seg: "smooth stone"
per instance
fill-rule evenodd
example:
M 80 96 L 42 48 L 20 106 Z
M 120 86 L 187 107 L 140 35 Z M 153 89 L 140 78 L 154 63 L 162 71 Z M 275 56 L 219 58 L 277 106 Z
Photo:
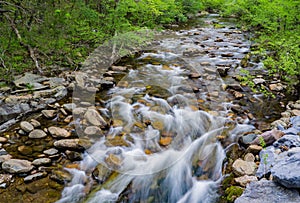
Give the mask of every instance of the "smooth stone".
M 41 172 L 37 172 L 39 173 L 36 173 L 32 175 L 27 176 L 24 178 L 24 182 L 30 182 L 36 180 L 37 180 L 46 176 L 46 173 Z
M 235 203 L 267 203 L 265 202 L 280 203 L 282 202 L 287 203 L 291 203 L 300 202 L 300 198 L 299 193 L 297 190 L 289 189 L 287 189 L 276 184 L 275 182 L 271 181 L 263 180 L 259 180 L 261 181 L 255 181 L 248 184 L 244 192 L 240 197 L 235 200 Z
M 56 110 L 43 110 L 41 111 L 44 116 L 49 119 L 51 119 L 55 117 L 56 115 Z
M 283 132 L 279 130 L 273 129 L 273 130 L 265 132 L 262 134 L 257 136 L 257 138 L 253 141 L 250 143 L 253 145 L 263 145 L 261 144 L 269 145 L 273 144 L 273 143 L 284 135 L 284 133 Z M 262 142 L 262 137 L 264 141 L 264 143 L 260 143 Z
M 285 88 L 284 85 L 280 84 L 282 83 L 278 83 L 276 84 L 270 84 L 269 87 L 271 91 L 278 91 L 278 92 L 283 90 Z
M 85 114 L 84 117 L 88 122 L 95 126 L 98 126 L 103 127 L 107 126 L 107 124 L 103 117 L 94 109 L 88 109 Z
M 34 126 L 30 123 L 26 121 L 22 121 L 20 124 L 20 128 L 26 132 L 28 133 L 29 132 L 33 130 L 34 128 Z
M 48 130 L 52 137 L 57 138 L 66 138 L 71 136 L 71 132 L 70 132 L 65 129 L 59 127 L 51 126 L 53 127 L 49 127 Z
M 245 135 L 240 138 L 240 142 L 242 142 L 242 143 L 247 145 L 254 141 L 257 136 L 256 134 L 253 133 Z
M 25 173 L 31 171 L 33 168 L 32 163 L 30 161 L 18 159 L 10 159 L 8 160 L 3 162 L 2 165 L 2 169 L 10 173 Z
M 55 147 L 65 149 L 81 149 L 82 147 L 79 143 L 79 139 L 63 139 L 61 140 L 55 141 L 54 144 Z
M 237 159 L 233 164 L 232 166 L 233 170 L 234 173 L 238 176 L 250 175 L 254 175 L 256 170 L 256 166 L 257 167 L 255 163 L 253 162 L 248 162 L 241 159 Z
M 255 181 L 259 181 L 258 180 L 256 176 L 251 176 L 245 175 L 234 179 L 236 183 L 237 183 L 241 186 L 245 187 L 248 183 Z
M 0 143 L 5 143 L 9 140 L 8 139 L 4 137 L 0 137 Z
M 257 78 L 253 79 L 253 81 L 255 85 L 262 84 L 266 82 L 265 79 L 260 78 Z
M 74 109 L 73 110 L 73 115 L 77 116 L 82 115 L 86 112 L 87 109 L 82 107 L 78 107 Z
M 126 71 L 127 69 L 127 67 L 125 66 L 111 66 L 111 70 L 114 71 Z
M 32 124 L 34 128 L 40 127 L 41 126 L 40 122 L 34 119 L 32 119 L 30 120 L 31 126 Z
M 244 158 L 245 161 L 250 162 L 254 162 L 255 160 L 255 156 L 251 153 L 247 153 Z
M 248 153 L 249 152 L 250 153 L 257 154 L 263 149 L 262 146 L 256 145 L 251 145 L 247 148 L 246 152 Z
M 32 164 L 36 166 L 46 165 L 51 163 L 51 159 L 49 158 L 40 158 L 33 160 Z
M 34 129 L 36 130 L 31 131 L 28 137 L 34 139 L 44 138 L 48 136 L 47 135 L 44 131 L 39 129 Z
M 102 131 L 99 127 L 95 126 L 89 126 L 84 130 L 84 134 L 88 135 L 89 136 L 95 135 L 99 135 L 99 137 L 103 135 L 102 132 Z
M 51 179 L 61 184 L 65 184 L 66 182 L 70 182 L 72 180 L 72 176 L 69 172 L 62 170 L 53 170 L 50 176 L 50 180 Z
M 76 104 L 72 103 L 66 103 L 68 104 L 63 104 L 62 106 L 67 112 L 72 113 L 72 111 L 76 108 Z
M 50 149 L 43 151 L 44 154 L 52 156 L 50 155 L 54 155 L 58 153 L 58 150 L 54 148 L 50 148 Z
M 163 146 L 167 146 L 171 144 L 172 140 L 172 137 L 161 137 L 159 141 L 159 144 Z
M 288 188 L 300 188 L 300 175 L 299 171 L 300 167 L 300 154 L 299 152 L 293 154 L 289 156 L 285 156 L 278 159 L 280 160 L 276 160 L 271 169 L 271 173 L 275 181 Z

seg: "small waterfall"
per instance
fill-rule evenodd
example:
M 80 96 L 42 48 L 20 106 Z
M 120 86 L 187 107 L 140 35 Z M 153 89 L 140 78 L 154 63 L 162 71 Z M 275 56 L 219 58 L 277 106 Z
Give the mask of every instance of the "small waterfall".
M 153 53 L 143 53 L 137 60 L 142 61 L 150 57 L 162 62 L 157 64 L 149 63 L 139 65 L 134 69 L 129 71 L 116 87 L 112 88 L 108 93 L 111 97 L 106 102 L 106 114 L 110 116 L 113 124 L 105 136 L 93 141 L 93 145 L 86 152 L 80 164 L 80 169 L 67 169 L 73 176 L 73 180 L 66 186 L 58 203 L 81 202 L 95 203 L 116 202 L 166 202 L 171 203 L 202 202 L 216 202 L 218 197 L 217 190 L 222 179 L 222 168 L 225 152 L 217 137 L 221 135 L 233 141 L 240 135 L 253 127 L 248 125 L 238 125 L 226 116 L 231 104 L 221 98 L 220 94 L 219 108 L 209 109 L 218 111 L 219 116 L 213 116 L 205 111 L 199 110 L 198 99 L 190 85 L 188 76 L 191 71 L 201 72 L 203 67 L 195 66 L 190 70 L 182 61 L 182 46 L 179 50 L 180 40 L 173 39 L 173 44 L 167 40 L 161 43 L 174 51 L 157 51 Z M 92 172 L 100 164 L 110 173 L 109 177 L 99 181 L 99 186 L 93 186 L 95 181 L 92 177 Z M 200 90 L 200 96 L 212 91 L 221 89 L 223 82 L 220 77 L 215 80 L 201 86 L 206 90 Z M 215 101 L 211 101 L 210 107 L 214 108 Z M 118 140 L 117 144 L 109 140 Z M 203 82 L 200 78 L 197 82 Z M 163 64 L 167 61 L 168 65 Z

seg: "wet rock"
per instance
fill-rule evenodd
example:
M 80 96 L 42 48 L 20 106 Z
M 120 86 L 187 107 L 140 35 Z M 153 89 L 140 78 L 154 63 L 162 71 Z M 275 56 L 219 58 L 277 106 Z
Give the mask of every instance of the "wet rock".
M 51 119 L 55 117 L 56 115 L 56 110 L 42 110 L 42 113 L 46 118 Z
M 284 202 L 289 203 L 300 202 L 300 197 L 298 191 L 296 190 L 287 189 L 276 184 L 275 182 L 271 181 L 263 180 L 259 180 L 261 181 L 253 182 L 249 183 L 246 188 L 242 196 L 236 199 L 235 203 L 254 203 L 279 202 Z
M 55 147 L 65 149 L 82 149 L 82 147 L 79 143 L 79 139 L 63 139 L 61 140 L 55 141 L 54 144 Z
M 73 115 L 78 116 L 83 115 L 86 111 L 87 109 L 86 108 L 78 107 L 74 109 L 73 110 Z
M 172 137 L 161 137 L 159 141 L 159 144 L 163 146 L 167 146 L 171 144 L 172 140 Z
M 32 147 L 28 146 L 20 146 L 19 145 L 18 150 L 22 155 L 31 155 L 33 151 L 32 152 Z
M 244 97 L 244 94 L 241 93 L 237 91 L 233 91 L 233 93 L 232 91 L 233 95 L 236 99 L 240 99 Z
M 99 135 L 99 137 L 103 135 L 102 132 L 102 131 L 99 127 L 95 126 L 89 126 L 84 130 L 84 134 L 88 135 L 86 136 Z
M 53 126 L 51 127 L 49 127 L 48 130 L 52 137 L 57 138 L 66 138 L 71 136 L 71 132 L 70 132 L 65 129 Z
M 240 138 L 240 142 L 246 145 L 247 145 L 254 141 L 257 136 L 256 134 L 252 133 L 250 134 L 245 135 Z
M 215 74 L 217 73 L 217 70 L 212 68 L 204 68 L 203 70 L 208 73 Z M 201 65 L 203 65 L 204 62 L 203 61 Z
M 72 103 L 65 103 L 67 104 L 63 104 L 62 108 L 63 107 L 67 112 L 72 113 L 72 111 L 76 108 L 76 104 Z
M 28 137 L 34 139 L 36 139 L 45 138 L 47 135 L 44 131 L 39 129 L 36 129 L 30 132 Z
M 258 181 L 257 177 L 255 176 L 251 176 L 245 175 L 234 179 L 234 181 L 240 185 L 241 186 L 245 187 L 248 183 L 256 181 Z
M 183 55 L 186 56 L 191 56 L 189 57 L 193 56 L 197 56 L 201 54 L 201 50 L 194 48 L 187 48 L 184 52 L 183 50 Z
M 275 162 L 271 170 L 271 172 L 275 181 L 288 188 L 300 188 L 300 174 L 298 170 L 300 167 L 300 152 L 287 156 L 283 156 L 278 160 Z
M 58 150 L 54 148 L 50 148 L 50 149 L 43 151 L 44 154 L 52 156 L 53 155 L 57 154 L 58 152 Z
M 264 84 L 266 81 L 262 78 L 256 78 L 254 79 L 253 80 L 253 81 L 255 85 Z
M 249 153 L 257 154 L 263 149 L 262 146 L 256 145 L 251 145 L 247 148 L 246 152 Z
M 36 166 L 46 165 L 51 163 L 51 159 L 47 158 L 40 158 L 33 160 L 32 164 Z
M 9 140 L 8 139 L 4 137 L 0 137 L 0 143 L 5 143 Z
M 13 176 L 10 174 L 0 174 L 0 183 L 1 187 L 0 185 L 1 188 L 3 183 L 4 185 L 4 189 L 11 181 Z
M 66 150 L 66 152 L 65 152 L 69 160 L 74 161 L 78 161 L 82 160 L 82 156 L 81 153 L 74 151 Z
M 73 179 L 72 178 L 71 174 L 66 171 L 62 170 L 54 170 L 50 176 L 50 180 L 51 179 L 61 184 L 63 184 L 67 182 L 69 182 Z
M 13 173 L 26 173 L 32 170 L 33 168 L 32 163 L 30 161 L 18 159 L 10 159 L 8 160 L 3 162 L 2 165 L 2 169 L 6 171 L 6 172 Z
M 269 87 L 271 91 L 278 91 L 278 92 L 283 90 L 285 87 L 285 86 L 280 83 L 275 83 L 277 84 L 270 84 Z
M 237 176 L 250 175 L 254 175 L 256 170 L 256 164 L 253 162 L 248 162 L 241 159 L 238 159 L 233 163 L 232 168 L 233 166 L 233 171 Z
M 200 78 L 201 76 L 201 74 L 196 72 L 192 72 L 194 73 L 189 74 L 189 77 L 193 79 Z
M 221 56 L 224 57 L 233 57 L 235 55 L 232 53 L 222 53 Z
M 273 143 L 284 135 L 284 133 L 283 132 L 279 130 L 273 129 L 273 130 L 265 132 L 262 134 L 257 136 L 257 138 L 253 141 L 250 143 L 253 145 L 262 145 L 263 143 L 261 143 L 263 138 L 264 141 L 264 144 L 269 145 L 273 144 Z
M 3 155 L 7 155 L 8 154 L 6 150 L 4 149 L 0 149 L 0 156 Z
M 125 66 L 111 66 L 111 70 L 114 71 L 126 71 L 127 69 L 127 67 Z
M 12 158 L 12 156 L 8 154 L 4 155 L 0 155 L 0 163 L 2 163 Z
M 113 168 L 114 169 L 118 168 L 120 167 L 122 163 L 121 159 L 117 156 L 113 154 L 109 154 L 107 158 L 105 160 L 108 166 Z
M 279 149 L 279 148 L 283 147 L 287 147 L 289 149 L 295 147 L 300 147 L 300 137 L 297 135 L 285 135 L 279 139 L 275 142 L 273 144 L 274 147 Z
M 20 124 L 20 128 L 26 132 L 29 132 L 33 130 L 34 128 L 34 126 L 30 123 L 26 121 L 22 121 Z
M 261 178 L 265 176 L 269 176 L 269 175 L 271 171 L 272 164 L 273 164 L 277 156 L 277 155 L 273 146 L 271 146 L 264 149 L 259 153 L 260 161 L 260 163 L 257 171 L 256 172 L 256 176 L 259 178 Z
M 112 136 L 114 137 L 109 136 L 108 138 L 107 136 L 107 141 L 105 143 L 106 146 L 110 147 L 119 146 L 123 146 L 128 147 L 130 146 L 128 142 L 126 140 L 125 141 L 123 137 L 119 136 Z
M 107 126 L 107 124 L 103 117 L 94 109 L 88 109 L 85 114 L 84 117 L 88 122 L 95 126 L 98 126 L 103 127 Z
M 112 173 L 112 171 L 102 164 L 101 164 L 97 165 L 97 166 L 92 173 L 94 178 L 100 183 L 104 183 L 109 177 Z
M 41 126 L 40 122 L 34 119 L 31 119 L 30 122 L 33 127 L 36 128 Z
M 24 178 L 24 182 L 32 182 L 32 181 L 40 179 L 46 176 L 48 174 L 41 172 L 37 172 L 39 173 L 36 173 L 32 175 L 27 176 Z
M 228 72 L 230 69 L 230 67 L 217 67 L 217 70 L 221 77 L 223 77 L 227 76 Z

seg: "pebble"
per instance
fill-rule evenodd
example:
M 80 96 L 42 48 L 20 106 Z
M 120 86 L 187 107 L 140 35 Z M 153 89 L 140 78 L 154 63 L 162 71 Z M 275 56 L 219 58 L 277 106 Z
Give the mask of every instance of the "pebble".
M 46 118 L 51 119 L 55 117 L 56 115 L 56 110 L 42 110 L 42 113 Z
M 51 159 L 47 158 L 40 158 L 33 160 L 32 164 L 36 166 L 46 165 L 51 163 Z
M 71 136 L 71 132 L 70 132 L 65 129 L 58 127 L 53 126 L 48 128 L 48 132 L 50 133 L 52 137 L 57 138 L 66 138 Z
M 28 133 L 29 132 L 33 130 L 34 128 L 34 126 L 30 123 L 26 121 L 22 121 L 20 124 L 21 129 Z
M 39 129 L 34 129 L 36 130 L 31 131 L 29 135 L 29 138 L 37 139 L 41 138 L 45 138 L 47 135 L 44 131 Z
M 58 150 L 54 148 L 50 148 L 50 149 L 43 151 L 44 154 L 52 156 L 50 155 L 54 155 L 58 153 Z
M 24 182 L 29 182 L 42 178 L 46 176 L 46 174 L 42 172 L 37 172 L 39 173 L 36 173 L 32 175 L 27 176 L 24 178 Z
M 250 175 L 254 175 L 256 170 L 256 166 L 257 167 L 255 163 L 253 162 L 248 162 L 241 159 L 238 159 L 233 163 L 232 168 L 233 166 L 233 171 L 237 176 Z
M 2 165 L 2 169 L 6 171 L 6 172 L 13 173 L 25 173 L 31 171 L 33 168 L 32 163 L 30 161 L 18 159 L 10 159 L 8 160 L 3 162 Z

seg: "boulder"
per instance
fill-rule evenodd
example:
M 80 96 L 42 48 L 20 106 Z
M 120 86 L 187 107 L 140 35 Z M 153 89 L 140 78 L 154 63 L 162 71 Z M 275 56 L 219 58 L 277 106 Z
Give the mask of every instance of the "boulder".
M 280 149 L 278 148 L 285 147 L 286 147 L 290 149 L 291 148 L 296 147 L 300 147 L 300 137 L 297 135 L 286 135 L 282 137 L 275 142 L 273 144 L 274 147 Z
M 6 171 L 6 172 L 13 173 L 26 173 L 32 170 L 33 168 L 32 163 L 30 161 L 18 159 L 10 159 L 8 160 L 3 162 L 2 165 L 2 169 Z
M 275 181 L 288 188 L 295 188 L 299 189 L 300 187 L 300 175 L 299 171 L 300 167 L 300 152 L 293 154 L 289 156 L 283 156 L 275 162 L 271 170 L 271 172 Z
M 284 135 L 284 133 L 283 132 L 279 130 L 273 129 L 273 130 L 265 132 L 264 133 L 260 135 L 251 142 L 252 145 L 262 145 L 262 139 L 261 141 L 262 137 L 264 141 L 264 144 L 269 145 L 273 144 L 273 143 Z
M 276 184 L 275 182 L 271 181 L 263 180 L 259 180 L 261 181 L 255 181 L 248 184 L 244 192 L 240 197 L 235 200 L 235 203 L 267 203 L 265 202 L 280 203 L 282 202 L 287 203 L 291 203 L 300 202 L 300 198 L 299 193 L 297 190 L 289 189 L 287 189 Z
M 271 167 L 275 160 L 277 156 L 277 154 L 275 152 L 275 148 L 272 146 L 271 146 L 264 149 L 259 153 L 260 161 L 260 162 L 257 172 L 256 170 L 256 175 L 258 178 L 262 178 L 263 176 L 271 174 L 270 173 Z

